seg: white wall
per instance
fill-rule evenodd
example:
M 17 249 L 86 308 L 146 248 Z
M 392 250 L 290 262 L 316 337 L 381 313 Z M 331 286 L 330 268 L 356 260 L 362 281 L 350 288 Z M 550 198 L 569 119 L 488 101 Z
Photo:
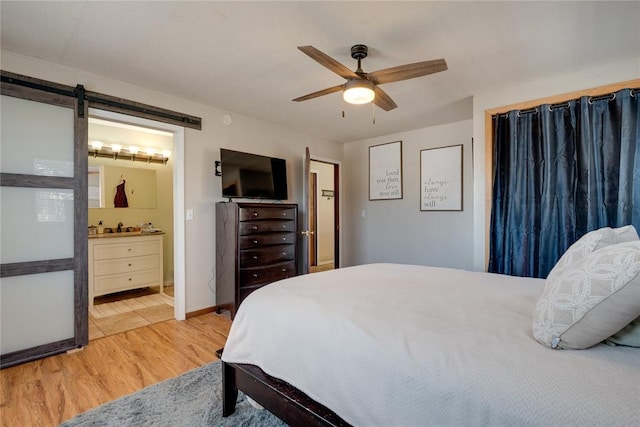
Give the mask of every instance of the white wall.
M 343 184 L 344 188 L 343 238 L 344 266 L 378 262 L 396 262 L 458 268 L 472 268 L 473 209 L 472 154 L 472 120 L 454 123 L 358 141 L 345 144 Z M 420 149 L 463 144 L 463 212 L 444 212 L 420 211 Z M 399 200 L 383 200 L 369 201 L 368 184 L 369 180 L 368 173 L 369 146 L 392 142 L 402 140 L 403 168 L 403 198 Z M 360 216 L 363 210 L 365 217 Z
M 214 161 L 219 159 L 219 147 L 229 148 L 287 159 L 289 202 L 301 204 L 304 149 L 308 145 L 315 155 L 338 160 L 342 160 L 342 145 L 337 143 L 212 107 L 83 71 L 69 68 L 2 50 L 1 54 L 3 70 L 73 86 L 81 83 L 88 91 L 95 91 L 192 115 L 202 117 L 202 130 L 185 129 L 185 189 L 174 188 L 174 191 L 184 191 L 186 208 L 194 210 L 194 220 L 186 222 L 186 313 L 210 307 L 215 304 L 214 294 L 211 289 L 215 289 L 215 203 L 222 200 L 220 178 L 214 176 Z M 228 114 L 233 120 L 232 125 L 225 125 L 221 119 Z
M 640 56 L 633 58 L 593 68 L 566 73 L 539 80 L 526 82 L 474 95 L 473 104 L 474 170 L 474 182 L 473 201 L 474 207 L 473 230 L 473 269 L 478 270 L 486 270 L 485 250 L 486 220 L 485 210 L 486 206 L 485 177 L 485 110 L 543 98 L 592 88 L 640 78 Z

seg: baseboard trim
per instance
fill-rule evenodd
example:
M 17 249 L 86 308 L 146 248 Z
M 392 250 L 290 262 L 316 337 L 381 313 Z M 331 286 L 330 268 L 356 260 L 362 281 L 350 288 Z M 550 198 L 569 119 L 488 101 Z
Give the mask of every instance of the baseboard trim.
M 217 310 L 217 306 L 212 306 L 214 307 L 210 307 L 186 313 L 186 317 L 187 319 L 193 317 L 194 317 L 213 312 Z

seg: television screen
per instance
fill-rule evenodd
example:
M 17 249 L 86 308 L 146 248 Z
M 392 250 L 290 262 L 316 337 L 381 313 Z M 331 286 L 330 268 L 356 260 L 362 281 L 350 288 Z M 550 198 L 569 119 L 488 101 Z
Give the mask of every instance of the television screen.
M 222 196 L 232 198 L 253 198 L 283 200 L 288 198 L 287 188 L 286 161 L 281 159 L 230 150 L 221 148 Z

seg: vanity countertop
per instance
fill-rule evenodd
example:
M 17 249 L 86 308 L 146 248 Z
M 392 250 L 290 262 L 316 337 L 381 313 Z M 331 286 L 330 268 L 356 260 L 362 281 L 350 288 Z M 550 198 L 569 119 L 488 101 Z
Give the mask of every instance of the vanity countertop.
M 152 235 L 162 235 L 166 234 L 162 231 L 152 232 L 145 232 L 138 231 L 134 232 L 115 232 L 100 234 L 89 234 L 88 237 L 90 239 L 100 238 L 98 239 L 111 238 L 134 237 Z

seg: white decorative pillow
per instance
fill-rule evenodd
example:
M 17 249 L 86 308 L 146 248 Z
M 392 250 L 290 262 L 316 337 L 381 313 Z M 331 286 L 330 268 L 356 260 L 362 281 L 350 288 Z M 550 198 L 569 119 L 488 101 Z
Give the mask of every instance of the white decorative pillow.
M 640 315 L 640 240 L 610 245 L 596 251 L 548 277 L 542 294 L 537 303 L 534 315 L 533 332 L 535 339 L 544 345 L 553 348 L 561 348 L 582 349 L 590 347 L 617 333 Z
M 615 228 L 605 227 L 587 233 L 569 247 L 558 261 L 550 272 L 548 277 L 559 273 L 565 268 L 574 264 L 597 250 L 610 245 L 631 241 L 635 241 L 639 240 L 637 232 L 631 224 L 623 227 Z

